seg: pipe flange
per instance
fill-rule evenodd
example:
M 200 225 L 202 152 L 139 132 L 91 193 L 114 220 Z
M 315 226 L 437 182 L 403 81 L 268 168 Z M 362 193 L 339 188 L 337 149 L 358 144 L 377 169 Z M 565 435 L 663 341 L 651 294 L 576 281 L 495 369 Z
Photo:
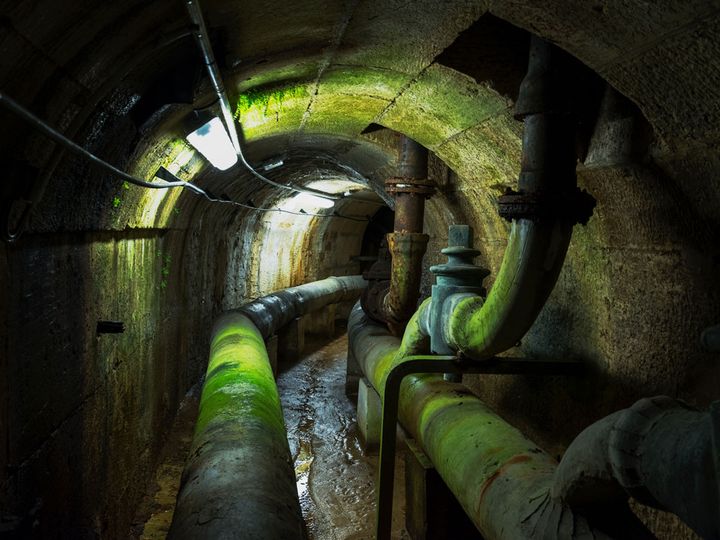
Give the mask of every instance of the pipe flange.
M 422 179 L 403 177 L 390 177 L 385 182 L 385 188 L 387 193 L 393 195 L 401 193 L 406 193 L 423 195 L 427 198 L 431 197 L 435 191 L 435 186 L 426 179 Z
M 529 219 L 537 222 L 552 219 L 563 219 L 572 224 L 586 224 L 593 213 L 596 201 L 587 191 L 576 188 L 572 192 L 549 193 L 530 193 L 516 192 L 511 189 L 507 189 L 505 194 L 498 198 L 498 212 L 501 217 L 508 221 L 515 219 Z
M 363 310 L 369 318 L 381 324 L 386 324 L 384 308 L 384 300 L 390 289 L 390 281 L 379 281 L 370 282 L 367 287 L 363 292 L 360 298 L 360 303 Z

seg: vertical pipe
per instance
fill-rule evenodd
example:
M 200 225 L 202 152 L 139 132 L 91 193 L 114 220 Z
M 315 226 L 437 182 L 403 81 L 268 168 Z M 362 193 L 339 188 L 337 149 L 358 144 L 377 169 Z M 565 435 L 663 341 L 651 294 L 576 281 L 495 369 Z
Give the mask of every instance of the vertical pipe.
M 575 222 L 581 221 L 590 196 L 580 193 L 576 186 L 576 165 L 574 120 L 569 107 L 570 72 L 563 52 L 544 40 L 532 36 L 528 71 L 521 86 L 514 116 L 524 121 L 522 164 L 517 193 L 506 196 L 514 202 L 508 205 L 512 212 L 503 216 L 512 219 L 512 227 L 501 267 L 487 299 L 467 298 L 458 301 L 449 317 L 443 321 L 443 333 L 450 348 L 482 361 L 515 345 L 531 327 L 554 287 L 563 265 Z
M 422 145 L 403 135 L 400 140 L 398 172 L 398 176 L 388 179 L 386 183 L 386 191 L 394 196 L 395 204 L 394 232 L 387 236 L 388 247 L 392 257 L 390 287 L 387 293 L 382 299 L 382 308 L 383 317 L 395 335 L 401 334 L 411 316 L 416 311 L 422 274 L 422 261 L 430 237 L 423 233 L 424 209 L 425 201 L 435 190 L 427 181 L 428 169 L 428 151 Z

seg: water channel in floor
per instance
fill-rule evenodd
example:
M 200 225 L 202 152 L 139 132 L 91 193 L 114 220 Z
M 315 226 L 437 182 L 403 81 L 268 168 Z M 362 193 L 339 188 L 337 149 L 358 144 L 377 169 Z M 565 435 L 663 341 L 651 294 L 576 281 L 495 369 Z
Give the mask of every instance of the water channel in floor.
M 345 380 L 347 345 L 347 337 L 343 335 L 329 342 L 308 341 L 307 352 L 302 360 L 293 365 L 281 363 L 278 383 L 291 451 L 294 461 L 301 506 L 311 540 L 354 540 L 374 538 L 375 514 L 375 475 L 377 464 L 377 454 L 366 455 L 363 451 L 357 427 L 355 404 L 345 394 Z M 396 503 L 393 538 L 408 538 L 402 527 L 404 516 L 402 506 Z M 396 500 L 403 500 L 403 461 L 398 459 L 396 478 Z

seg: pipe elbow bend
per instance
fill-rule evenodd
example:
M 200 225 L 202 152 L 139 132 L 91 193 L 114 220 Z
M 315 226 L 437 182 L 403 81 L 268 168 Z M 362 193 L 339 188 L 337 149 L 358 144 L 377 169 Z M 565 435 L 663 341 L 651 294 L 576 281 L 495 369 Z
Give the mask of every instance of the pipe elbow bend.
M 484 299 L 480 295 L 469 293 L 457 293 L 449 296 L 445 301 L 442 308 L 443 328 L 443 338 L 452 349 L 476 359 L 482 359 L 485 341 L 484 337 L 485 333 L 482 326 L 482 319 L 479 315 L 485 303 Z

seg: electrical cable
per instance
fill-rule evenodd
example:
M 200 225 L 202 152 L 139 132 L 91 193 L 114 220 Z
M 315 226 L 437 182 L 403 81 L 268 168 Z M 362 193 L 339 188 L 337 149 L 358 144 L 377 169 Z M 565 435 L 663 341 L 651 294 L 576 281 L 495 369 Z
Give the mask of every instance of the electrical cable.
M 71 152 L 84 158 L 112 174 L 121 178 L 130 184 L 149 189 L 168 189 L 179 188 L 186 189 L 195 194 L 203 197 L 213 203 L 221 203 L 233 205 L 255 211 L 276 212 L 314 217 L 346 219 L 356 221 L 369 221 L 369 219 L 342 215 L 335 212 L 331 214 L 323 214 L 304 212 L 297 212 L 276 208 L 259 207 L 241 203 L 224 198 L 214 197 L 201 188 L 192 183 L 183 181 L 172 175 L 175 181 L 149 182 L 133 176 L 108 163 L 68 138 L 47 124 L 4 93 L 0 92 L 0 104 L 42 133 Z
M 302 193 L 306 193 L 332 200 L 340 199 L 338 195 L 315 189 L 283 184 L 274 181 L 259 173 L 247 160 L 241 146 L 234 118 L 224 86 L 221 74 L 217 64 L 199 3 L 195 0 L 186 0 L 186 5 L 190 19 L 196 29 L 195 36 L 206 66 L 211 83 L 219 100 L 223 119 L 233 146 L 238 157 L 250 173 L 263 182 L 278 188 Z
M 65 150 L 58 147 L 44 168 L 43 174 L 33 183 L 28 199 L 23 201 L 25 205 L 12 229 L 8 219 L 3 220 L 3 226 L 2 235 L 6 241 L 11 242 L 17 241 L 22 235 L 29 219 L 31 210 L 42 198 L 45 191 L 56 168 L 61 161 Z M 150 52 L 146 51 L 138 55 L 133 55 L 131 60 L 125 64 L 124 72 L 128 72 L 138 65 L 150 55 L 165 47 L 169 46 L 186 37 L 195 35 L 196 28 L 183 28 L 162 34 L 154 40 L 154 45 L 150 48 Z M 96 88 L 90 99 L 90 103 L 96 105 L 100 100 L 110 89 L 115 87 L 122 76 L 116 73 L 105 81 L 100 87 Z M 76 115 L 69 127 L 76 126 L 83 122 L 87 116 L 84 112 Z M 12 201 L 5 210 L 9 216 L 11 211 Z

